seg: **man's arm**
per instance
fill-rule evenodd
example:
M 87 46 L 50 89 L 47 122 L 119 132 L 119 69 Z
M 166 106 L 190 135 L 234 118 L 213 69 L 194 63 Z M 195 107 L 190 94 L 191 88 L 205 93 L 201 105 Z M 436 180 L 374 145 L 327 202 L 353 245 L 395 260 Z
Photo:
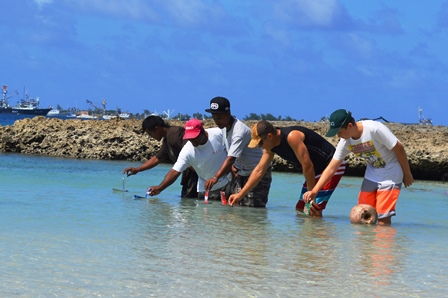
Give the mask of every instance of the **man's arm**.
M 155 156 L 154 156 L 148 160 L 137 168 L 132 167 L 128 167 L 123 170 L 122 174 L 127 174 L 127 176 L 129 176 L 137 174 L 139 172 L 143 171 L 148 170 L 155 167 L 156 166 L 160 163 L 159 159 Z
M 303 174 L 305 178 L 308 189 L 312 189 L 315 185 L 315 172 L 313 163 L 310 158 L 309 152 L 304 142 L 306 136 L 302 132 L 298 131 L 291 131 L 288 135 L 288 143 L 294 152 L 302 167 Z
M 319 180 L 312 189 L 308 191 L 303 195 L 303 199 L 306 203 L 310 201 L 315 199 L 318 193 L 322 188 L 331 178 L 336 172 L 344 160 L 340 160 L 332 159 L 328 165 L 323 172 Z
M 258 165 L 254 169 L 249 177 L 247 182 L 239 193 L 233 194 L 229 197 L 229 204 L 232 206 L 237 203 L 245 196 L 258 184 L 265 174 L 271 163 L 274 157 L 274 153 L 270 151 L 263 150 L 263 154 Z
M 232 156 L 227 156 L 227 157 L 223 163 L 220 168 L 216 173 L 215 176 L 209 179 L 205 182 L 205 189 L 208 190 L 212 188 L 214 184 L 216 184 L 220 178 L 226 175 L 232 170 L 232 166 L 236 158 Z
M 181 174 L 181 173 L 176 171 L 176 170 L 171 169 L 166 175 L 161 183 L 157 186 L 151 186 L 149 189 L 149 195 L 152 196 L 160 194 L 161 192 L 169 186 L 174 183 L 174 182 Z
M 404 147 L 402 143 L 398 141 L 396 145 L 392 148 L 392 150 L 396 155 L 397 157 L 403 172 L 403 182 L 406 188 L 412 185 L 414 181 L 413 176 L 411 172 L 409 164 L 406 153 L 404 149 Z

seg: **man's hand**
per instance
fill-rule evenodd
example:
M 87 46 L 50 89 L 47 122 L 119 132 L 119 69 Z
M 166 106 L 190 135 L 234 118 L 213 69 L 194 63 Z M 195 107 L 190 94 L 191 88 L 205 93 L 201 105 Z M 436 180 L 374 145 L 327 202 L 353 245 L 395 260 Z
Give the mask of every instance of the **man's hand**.
M 122 173 L 122 174 L 126 174 L 129 178 L 129 176 L 137 174 L 140 171 L 136 168 L 130 167 L 126 168 L 125 168 Z
M 414 180 L 412 174 L 410 175 L 404 175 L 403 182 L 406 188 L 411 186 L 413 184 Z
M 207 180 L 206 181 L 204 186 L 205 188 L 205 190 L 211 190 L 214 185 L 218 182 L 218 178 L 214 177 L 211 178 Z
M 149 195 L 152 196 L 160 194 L 162 191 L 159 186 L 152 186 L 150 187 L 149 188 Z
M 238 195 L 240 194 L 234 194 L 230 195 L 230 196 L 228 200 L 228 202 L 230 206 L 237 205 L 242 198 Z
M 314 201 L 311 201 L 311 204 L 309 212 L 309 216 L 314 217 L 322 217 L 322 212 L 318 206 Z
M 311 201 L 315 200 L 316 196 L 318 195 L 316 194 L 311 191 L 307 191 L 303 196 L 303 200 L 305 203 L 309 203 Z

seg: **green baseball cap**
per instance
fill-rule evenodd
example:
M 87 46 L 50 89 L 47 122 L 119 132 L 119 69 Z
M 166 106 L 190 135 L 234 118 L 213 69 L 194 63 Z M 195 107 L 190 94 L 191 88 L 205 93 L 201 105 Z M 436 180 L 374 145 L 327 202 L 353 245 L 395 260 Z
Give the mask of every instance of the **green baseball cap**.
M 326 133 L 326 137 L 332 137 L 336 135 L 342 126 L 351 120 L 351 112 L 347 111 L 344 109 L 339 109 L 337 110 L 331 114 L 330 119 L 330 128 L 328 132 Z

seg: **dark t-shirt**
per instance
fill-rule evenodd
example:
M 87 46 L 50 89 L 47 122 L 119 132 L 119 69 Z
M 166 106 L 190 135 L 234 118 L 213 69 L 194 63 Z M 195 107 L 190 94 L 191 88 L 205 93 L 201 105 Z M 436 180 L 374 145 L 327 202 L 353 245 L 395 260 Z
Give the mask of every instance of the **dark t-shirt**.
M 176 162 L 180 152 L 187 140 L 183 140 L 184 132 L 184 128 L 176 126 L 171 126 L 166 129 L 166 138 L 163 139 L 162 144 L 160 150 L 156 153 L 156 157 L 158 158 L 161 163 L 169 163 L 173 164 Z M 182 174 L 181 184 L 182 186 L 181 197 L 196 198 L 198 197 L 197 189 L 197 185 L 198 177 L 195 171 L 191 168 L 187 168 Z
M 271 151 L 277 154 L 284 159 L 296 165 L 301 169 L 302 167 L 294 152 L 287 142 L 287 137 L 291 131 L 297 130 L 305 134 L 304 143 L 308 150 L 316 175 L 322 173 L 331 160 L 335 151 L 335 147 L 324 138 L 315 132 L 307 128 L 300 126 L 292 126 L 290 127 L 283 127 L 279 128 L 281 132 L 281 142 L 278 146 L 274 147 Z
M 163 139 L 162 144 L 160 150 L 156 153 L 156 157 L 158 158 L 160 162 L 165 163 L 170 163 L 174 164 L 176 162 L 180 152 L 187 140 L 183 140 L 184 131 L 184 127 L 173 126 L 169 126 L 166 131 L 166 138 Z

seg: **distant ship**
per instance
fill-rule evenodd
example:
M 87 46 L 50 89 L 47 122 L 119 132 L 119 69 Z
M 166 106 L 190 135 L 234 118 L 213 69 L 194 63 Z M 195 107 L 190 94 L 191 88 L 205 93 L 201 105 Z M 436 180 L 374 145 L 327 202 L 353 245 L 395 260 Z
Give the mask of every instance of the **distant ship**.
M 39 98 L 34 99 L 25 94 L 25 100 L 22 99 L 20 103 L 16 106 L 9 106 L 8 102 L 7 93 L 7 86 L 3 84 L 3 94 L 2 98 L 0 102 L 0 114 L 4 114 L 27 115 L 39 115 L 46 116 L 52 108 L 39 108 Z
M 130 118 L 130 114 L 126 112 L 124 113 L 120 113 L 117 115 L 104 115 L 103 114 L 102 119 L 106 120 L 110 120 L 118 117 L 122 119 L 128 119 Z
M 61 112 L 57 109 L 51 109 L 47 114 L 47 116 L 58 116 L 60 113 Z

